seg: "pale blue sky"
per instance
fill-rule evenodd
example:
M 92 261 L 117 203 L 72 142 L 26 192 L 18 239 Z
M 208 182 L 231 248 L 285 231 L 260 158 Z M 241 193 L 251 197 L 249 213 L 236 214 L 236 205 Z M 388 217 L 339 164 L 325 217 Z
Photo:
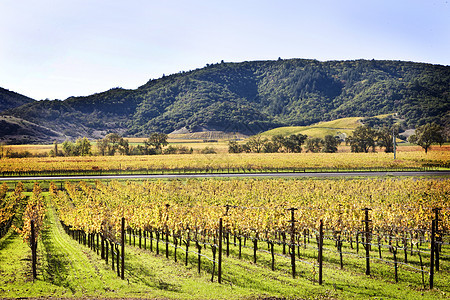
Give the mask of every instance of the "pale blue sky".
M 1 0 L 0 5 L 0 86 L 36 99 L 64 99 L 70 96 L 81 96 L 103 91 L 113 87 L 136 88 L 151 79 L 174 73 L 203 67 L 209 63 L 260 60 L 275 60 L 279 58 L 302 58 L 327 60 L 378 59 L 414 61 L 445 65 L 450 65 L 450 0 L 310 0 L 306 1 L 224 0 L 155 1 L 121 0 Z

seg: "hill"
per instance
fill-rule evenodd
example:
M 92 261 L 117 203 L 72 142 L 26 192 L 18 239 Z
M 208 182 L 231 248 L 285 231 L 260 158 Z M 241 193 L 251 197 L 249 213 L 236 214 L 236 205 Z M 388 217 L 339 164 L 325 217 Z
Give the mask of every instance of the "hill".
M 150 132 L 159 131 L 168 133 L 182 129 L 192 132 L 210 131 L 250 135 L 283 126 L 304 126 L 349 117 L 371 116 L 396 113 L 404 120 L 403 127 L 407 128 L 433 121 L 443 124 L 450 116 L 450 67 L 412 62 L 363 60 L 321 62 L 314 60 L 294 59 L 280 60 L 213 64 L 193 71 L 182 72 L 150 81 L 135 90 L 115 89 L 85 97 L 71 97 L 63 101 L 35 101 L 2 113 L 27 120 L 59 132 L 62 136 L 73 137 L 84 136 L 95 138 L 114 132 L 130 136 L 147 136 Z
M 29 103 L 36 101 L 30 98 L 19 94 L 8 90 L 6 89 L 0 88 L 0 112 L 10 109 L 18 107 L 28 103 Z
M 2 143 L 13 144 L 41 143 L 48 143 L 54 140 L 64 140 L 66 137 L 61 134 L 60 133 L 45 127 L 25 120 L 10 116 L 0 116 L 0 140 Z
M 318 137 L 323 138 L 327 135 L 339 136 L 346 137 L 350 135 L 356 127 L 360 126 L 361 124 L 362 117 L 350 117 L 348 118 L 343 118 L 331 121 L 314 124 L 307 126 L 299 126 L 281 127 L 277 128 L 261 133 L 261 135 L 269 137 L 276 135 L 280 135 L 287 136 L 293 134 L 304 134 L 310 137 Z

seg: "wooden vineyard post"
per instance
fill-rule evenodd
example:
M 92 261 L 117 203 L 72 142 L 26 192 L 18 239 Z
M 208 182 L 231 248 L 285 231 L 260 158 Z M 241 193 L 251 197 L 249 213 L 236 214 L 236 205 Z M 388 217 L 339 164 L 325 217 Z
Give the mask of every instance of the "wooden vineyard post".
M 103 234 L 101 234 L 101 258 L 103 259 L 105 258 L 105 254 L 104 239 Z
M 343 256 L 342 249 L 343 241 L 341 239 L 341 232 L 339 231 L 337 243 L 338 253 L 339 251 L 340 263 L 340 268 L 343 269 Z
M 187 238 L 185 242 L 186 246 L 185 255 L 185 266 L 189 265 L 188 264 L 188 255 L 190 243 L 190 231 L 188 227 L 188 234 Z
M 116 261 L 117 273 L 118 277 L 121 277 L 121 275 L 120 260 L 119 251 L 120 253 L 119 246 L 118 244 L 115 245 L 116 249 L 116 253 L 117 253 L 116 257 L 117 263 Z
M 150 242 L 150 251 L 153 252 L 153 232 L 152 228 L 150 228 L 150 232 L 149 236 Z
M 295 256 L 295 218 L 294 214 L 296 209 L 297 211 L 297 208 L 290 208 L 286 210 L 292 211 L 291 212 L 291 220 L 289 221 L 291 224 L 291 254 L 291 259 L 292 275 L 294 279 L 296 276 Z
M 431 250 L 430 267 L 430 289 L 433 289 L 434 270 L 434 265 L 435 241 L 435 226 L 436 220 L 432 220 L 432 224 L 431 241 L 431 247 L 430 245 Z
M 125 228 L 125 219 L 126 218 L 122 217 L 121 232 L 121 279 L 124 279 L 124 265 L 125 247 L 125 233 L 126 235 Z
M 113 272 L 115 270 L 114 265 L 115 262 L 113 261 L 115 260 L 114 255 L 114 243 L 111 241 L 110 240 L 111 254 L 112 268 Z
M 201 246 L 197 241 L 196 244 L 198 252 L 198 272 L 200 275 L 201 267 Z
M 435 252 L 435 270 L 438 271 L 439 271 L 439 243 L 437 242 L 440 242 L 439 230 L 439 226 L 438 224 L 440 220 L 439 219 L 439 210 L 440 212 L 441 208 L 434 208 L 433 210 L 435 213 L 435 248 L 434 246 Z
M 36 250 L 37 250 L 36 244 L 35 231 L 35 227 L 34 220 L 31 220 L 31 239 L 30 244 L 31 242 L 32 259 L 32 268 L 33 280 L 37 278 L 37 272 L 36 268 L 37 260 Z
M 417 247 L 419 251 L 417 252 L 419 257 L 421 269 L 422 281 L 422 283 L 425 289 L 425 286 L 424 271 L 422 258 L 419 248 L 419 244 L 417 244 Z
M 226 252 L 226 256 L 229 257 L 229 232 L 227 231 L 226 235 L 227 245 Z M 226 211 L 224 215 L 224 216 L 228 216 L 228 214 L 230 207 L 232 207 L 231 205 L 227 204 L 225 206 Z M 222 224 L 222 218 L 220 218 L 220 222 L 218 223 Z M 221 230 L 221 227 L 220 226 L 219 231 Z M 219 239 L 221 240 L 221 236 Z M 219 225 L 221 226 L 223 225 Z
M 370 275 L 370 261 L 369 257 L 370 253 L 370 240 L 369 223 L 372 220 L 369 220 L 369 210 L 372 210 L 369 208 L 364 208 L 363 211 L 365 211 L 365 218 L 363 222 L 365 223 L 365 239 L 364 244 L 366 256 L 366 275 Z
M 218 281 L 219 285 L 221 283 L 222 273 L 222 240 L 223 222 L 221 217 L 219 220 L 219 227 L 218 248 L 219 246 L 218 253 Z
M 142 238 L 142 232 L 140 227 L 139 232 L 139 248 L 141 248 L 142 242 L 141 244 Z
M 169 256 L 169 231 L 167 226 L 166 225 L 165 240 L 165 247 L 166 245 L 165 249 L 166 249 L 165 251 L 166 257 L 168 260 Z
M 144 240 L 144 249 L 147 249 L 146 240 L 147 242 L 147 232 L 144 228 L 143 234 Z
M 156 235 L 156 254 L 159 255 L 159 246 L 160 234 L 159 230 L 155 233 Z
M 258 241 L 258 236 L 256 236 L 253 240 L 253 261 L 256 265 L 257 257 Z
M 108 245 L 108 241 L 105 237 L 105 256 L 106 264 L 108 264 L 109 251 L 108 247 L 109 249 Z
M 242 253 L 242 237 L 239 232 L 238 240 L 239 244 L 239 248 L 238 259 L 241 259 Z
M 174 249 L 174 259 L 176 263 L 177 261 L 177 256 L 178 242 L 178 238 L 175 233 L 175 231 L 173 231 L 173 241 L 175 246 Z M 180 236 L 180 240 L 181 242 L 181 238 Z
M 322 285 L 322 278 L 323 260 L 323 220 L 320 220 L 319 235 L 318 255 L 319 271 L 319 285 Z
M 394 264 L 394 274 L 396 283 L 398 283 L 398 266 L 397 255 L 397 247 L 393 247 L 391 244 L 390 249 L 393 254 Z
M 273 272 L 275 269 L 275 264 L 274 249 L 274 243 L 272 242 L 270 242 L 271 259 L 271 268 Z
M 164 225 L 166 236 L 165 235 L 166 253 L 166 257 L 168 260 L 169 256 L 169 232 L 167 223 L 169 218 L 169 209 L 170 205 L 168 204 L 166 204 L 166 211 L 167 213 L 165 223 L 165 227 Z

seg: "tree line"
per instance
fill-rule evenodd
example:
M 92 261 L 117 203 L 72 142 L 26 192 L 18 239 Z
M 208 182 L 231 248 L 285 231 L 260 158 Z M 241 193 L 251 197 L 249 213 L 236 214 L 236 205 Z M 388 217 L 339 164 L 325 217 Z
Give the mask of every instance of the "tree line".
M 319 153 L 317 152 L 330 153 L 337 152 L 339 145 L 344 141 L 339 137 L 331 135 L 327 135 L 323 138 L 315 137 L 311 137 L 301 134 L 293 134 L 285 137 L 282 135 L 274 135 L 270 139 L 261 135 L 251 136 L 245 144 L 240 144 L 235 141 L 230 141 L 228 147 L 228 153 L 240 153 L 244 152 L 251 153 L 275 153 L 279 152 L 292 153 L 299 153 L 303 150 L 302 146 L 305 145 L 306 152 Z M 385 153 L 390 153 L 394 152 L 395 143 L 394 141 L 398 136 L 398 127 L 395 125 L 378 128 L 373 128 L 367 125 L 363 125 L 358 127 L 354 130 L 353 134 L 345 139 L 345 143 L 350 146 L 351 152 L 357 153 L 362 152 L 367 153 L 376 151 L 376 147 L 383 149 Z M 442 145 L 448 138 L 443 127 L 435 123 L 430 123 L 417 127 L 415 133 L 408 138 L 409 142 L 420 146 L 427 152 L 431 145 L 436 144 Z
M 163 153 L 163 147 L 168 145 L 168 138 L 167 134 L 161 133 L 151 133 L 149 137 L 144 141 L 143 145 L 138 145 L 136 146 L 130 145 L 129 141 L 116 133 L 110 133 L 103 138 L 96 140 L 96 145 L 99 155 L 104 156 L 114 156 L 117 152 L 121 155 L 154 155 Z M 81 156 L 92 155 L 92 143 L 85 137 L 77 139 L 75 142 L 67 141 L 63 142 L 61 151 L 58 149 L 58 145 L 55 141 L 54 147 L 49 154 L 51 156 Z M 171 153 L 178 152 L 172 150 Z M 176 150 L 180 150 L 177 147 Z
M 251 153 L 275 153 L 279 152 L 292 153 L 298 153 L 302 152 L 302 146 L 306 141 L 306 146 L 307 152 L 325 152 L 332 153 L 337 151 L 337 147 L 342 141 L 338 138 L 328 134 L 324 139 L 318 138 L 308 139 L 307 135 L 301 134 L 293 134 L 285 137 L 282 135 L 275 135 L 269 138 L 258 135 L 250 137 L 245 144 L 239 144 L 235 141 L 229 141 L 228 153 L 240 153 L 244 152 Z
M 368 152 L 370 151 L 375 152 L 376 147 L 384 148 L 386 153 L 393 152 L 395 147 L 394 140 L 398 135 L 398 127 L 394 125 L 390 127 L 384 127 L 377 129 L 372 128 L 366 125 L 364 125 L 356 128 L 352 135 L 345 142 L 351 146 L 351 152 Z M 425 124 L 416 128 L 415 133 L 408 138 L 408 142 L 415 144 L 423 148 L 427 154 L 429 148 L 434 144 L 438 144 L 441 145 L 448 140 L 448 135 L 445 131 L 444 127 L 434 122 Z
M 228 142 L 228 153 L 299 153 L 303 151 L 315 153 L 332 153 L 337 152 L 339 146 L 344 140 L 340 137 L 327 134 L 324 138 L 312 137 L 302 134 L 293 134 L 288 136 L 276 135 L 269 138 L 261 135 L 250 136 L 244 144 L 233 141 Z M 181 145 L 168 145 L 168 134 L 155 132 L 150 134 L 143 144 L 132 146 L 128 140 L 115 133 L 111 133 L 96 141 L 97 154 L 102 156 L 127 155 L 187 154 L 192 154 L 194 149 Z M 376 146 L 388 153 L 395 151 L 394 138 L 398 138 L 398 129 L 396 125 L 373 128 L 367 125 L 363 125 L 356 128 L 351 136 L 345 139 L 345 143 L 350 146 L 351 152 L 376 152 Z M 433 122 L 417 127 L 414 134 L 409 137 L 408 141 L 423 148 L 426 154 L 433 144 L 441 145 L 449 140 L 449 133 L 445 128 Z M 47 156 L 81 156 L 94 155 L 92 142 L 87 137 L 79 138 L 74 142 L 66 140 L 60 147 L 56 141 L 53 148 Z M 32 155 L 29 151 L 21 152 L 14 152 L 0 144 L 0 157 L 18 158 L 43 155 Z M 206 147 L 198 153 L 207 154 L 217 153 L 213 147 Z

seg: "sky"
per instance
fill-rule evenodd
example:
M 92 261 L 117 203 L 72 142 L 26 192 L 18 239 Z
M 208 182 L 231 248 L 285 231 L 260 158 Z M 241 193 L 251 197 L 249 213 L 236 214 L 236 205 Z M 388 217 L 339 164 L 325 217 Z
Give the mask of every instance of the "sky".
M 25 95 L 34 99 L 65 99 L 71 96 L 84 96 L 118 87 L 134 89 L 153 79 L 182 71 L 189 71 L 222 61 L 234 62 L 296 58 L 316 59 L 321 61 L 365 59 L 398 60 L 450 65 L 450 0 L 280 0 L 275 1 L 257 0 L 192 0 L 186 1 L 120 0 L 0 0 L 0 87 Z

